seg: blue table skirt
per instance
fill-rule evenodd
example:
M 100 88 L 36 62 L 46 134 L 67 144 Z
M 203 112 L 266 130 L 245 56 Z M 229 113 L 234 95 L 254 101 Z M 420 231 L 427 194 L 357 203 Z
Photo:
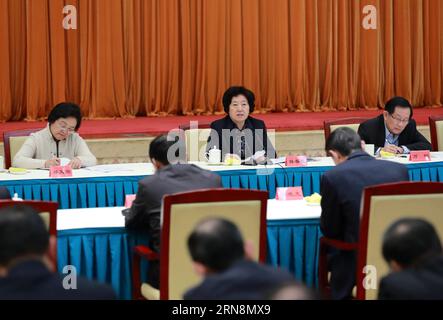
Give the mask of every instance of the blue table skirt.
M 12 194 L 17 193 L 19 197 L 28 200 L 36 200 L 57 201 L 61 209 L 124 206 L 125 195 L 137 193 L 138 181 L 145 176 L 125 176 L 119 177 L 64 179 L 20 180 L 6 181 L 0 181 L 0 185 L 7 186 Z M 305 197 L 320 190 L 320 184 L 321 174 L 333 167 L 302 167 L 298 168 L 221 171 L 217 172 L 221 177 L 223 186 L 227 188 L 238 188 L 268 190 L 270 199 L 275 198 L 275 187 L 302 186 Z M 410 180 L 415 181 L 436 181 L 443 182 L 443 162 L 435 163 L 413 164 L 408 165 Z
M 82 229 L 58 231 L 58 269 L 61 273 L 65 265 L 72 265 L 76 267 L 77 274 L 92 279 L 111 284 L 120 299 L 131 299 L 131 283 L 132 247 L 138 244 L 148 244 L 148 237 L 128 232 L 123 228 L 101 228 L 99 229 Z M 267 230 L 268 244 L 267 252 L 269 264 L 287 269 L 298 279 L 311 286 L 317 286 L 318 247 L 320 234 L 318 219 L 303 220 L 269 221 Z

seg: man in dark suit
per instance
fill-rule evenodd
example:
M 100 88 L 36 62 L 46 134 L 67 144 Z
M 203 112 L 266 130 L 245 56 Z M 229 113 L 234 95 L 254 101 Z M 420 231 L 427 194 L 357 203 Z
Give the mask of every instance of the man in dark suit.
M 6 187 L 0 186 L 0 199 L 5 199 L 3 200 L 11 199 L 11 195 L 9 191 Z
M 432 147 L 428 140 L 417 130 L 415 120 L 412 119 L 413 111 L 411 104 L 404 97 L 394 97 L 387 102 L 383 114 L 375 118 L 366 121 L 360 124 L 358 132 L 361 138 L 366 144 L 375 144 L 376 153 L 379 153 L 380 149 L 395 154 L 407 154 L 412 150 L 432 150 Z
M 33 208 L 17 204 L 17 205 L 0 209 L 0 300 L 7 299 L 52 299 L 115 299 L 115 295 L 111 287 L 84 279 L 80 277 L 75 278 L 75 273 L 69 273 L 65 276 L 55 273 L 51 270 L 52 266 L 48 257 L 50 248 L 54 248 L 56 239 L 50 236 L 42 219 Z
M 256 119 L 250 116 L 254 109 L 255 97 L 252 91 L 243 87 L 236 87 L 235 86 L 227 89 L 223 96 L 223 102 L 224 110 L 227 115 L 223 118 L 212 122 L 210 126 L 212 130 L 207 142 L 206 152 L 215 147 L 223 152 L 221 162 L 227 153 L 238 155 L 242 160 L 254 156 L 257 152 L 264 151 L 266 157 L 270 159 L 276 157 L 276 153 L 274 148 L 267 135 L 267 130 L 265 124 L 262 120 Z M 264 158 L 257 158 L 260 162 L 264 162 Z
M 392 224 L 385 233 L 383 240 L 383 256 L 393 272 L 382 279 L 380 284 L 379 293 L 379 299 L 422 300 L 443 299 L 443 255 L 441 242 L 435 229 L 430 223 L 422 219 L 404 218 Z
M 241 233 L 233 223 L 227 220 L 216 218 L 210 218 L 199 223 L 188 238 L 188 248 L 193 261 L 195 270 L 204 277 L 202 283 L 184 293 L 184 300 L 237 300 L 264 299 L 270 291 L 283 284 L 293 280 L 293 276 L 284 271 L 249 260 L 246 256 L 251 256 L 251 248 L 244 244 Z
M 333 131 L 326 142 L 325 150 L 332 157 L 336 167 L 328 171 L 322 176 L 320 189 L 322 197 L 321 202 L 322 211 L 320 220 L 322 233 L 327 237 L 353 243 L 359 241 L 360 204 L 363 188 L 379 184 L 409 180 L 407 168 L 402 164 L 376 159 L 362 151 L 361 140 L 357 133 L 350 128 L 342 127 Z M 355 281 L 356 259 L 355 253 L 351 251 L 332 251 L 329 263 L 331 271 L 331 294 L 333 299 L 345 299 L 350 298 Z
M 140 181 L 136 197 L 130 209 L 124 210 L 125 220 L 125 224 L 128 229 L 146 232 L 150 238 L 150 247 L 154 250 L 158 252 L 160 248 L 160 214 L 163 196 L 180 192 L 190 191 L 199 189 L 218 188 L 222 188 L 220 176 L 191 164 L 186 164 L 174 163 L 179 160 L 173 151 L 177 142 L 173 139 L 168 139 L 168 135 L 162 135 L 155 138 L 151 143 L 149 149 L 149 156 L 153 165 L 156 170 L 155 174 L 147 177 Z M 150 261 L 148 281 L 151 285 L 158 287 L 158 264 Z

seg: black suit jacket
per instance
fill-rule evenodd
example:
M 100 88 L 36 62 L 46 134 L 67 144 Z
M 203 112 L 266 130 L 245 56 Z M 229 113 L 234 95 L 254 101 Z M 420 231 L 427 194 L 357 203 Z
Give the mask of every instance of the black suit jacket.
M 369 186 L 386 183 L 405 181 L 409 180 L 408 171 L 405 165 L 383 160 L 377 160 L 364 152 L 360 151 L 351 154 L 346 161 L 328 171 L 322 176 L 320 189 L 322 197 L 321 204 L 322 211 L 320 223 L 322 233 L 327 237 L 349 242 L 357 242 L 359 238 L 360 210 L 360 205 L 363 189 Z M 343 252 L 332 253 L 330 264 L 332 297 L 336 299 L 343 299 L 349 297 L 355 282 L 355 266 L 356 262 L 354 252 Z
M 63 286 L 63 279 L 69 274 L 63 275 L 50 272 L 42 262 L 35 260 L 30 260 L 19 264 L 10 269 L 6 277 L 0 277 L 0 300 L 6 299 L 29 300 L 110 300 L 116 298 L 113 290 L 110 286 L 87 280 L 81 277 L 77 277 L 77 289 L 72 289 L 66 290 Z
M 157 252 L 160 250 L 161 229 L 160 224 L 160 215 L 163 196 L 180 192 L 211 188 L 222 188 L 220 176 L 191 164 L 176 164 L 174 165 L 169 165 L 157 171 L 154 175 L 146 177 L 139 182 L 138 191 L 130 209 L 124 210 L 125 220 L 126 227 L 131 230 L 146 232 L 149 236 L 150 242 L 150 247 Z M 159 286 L 159 265 L 158 261 L 151 261 L 149 265 L 147 282 L 158 289 Z
M 184 295 L 184 300 L 254 300 L 265 299 L 269 291 L 282 284 L 294 280 L 293 276 L 285 271 L 276 269 L 272 267 L 260 264 L 252 261 L 243 260 L 236 263 L 223 272 L 209 275 L 197 286 L 187 291 Z
M 246 136 L 245 155 L 241 156 L 240 152 L 234 148 L 234 137 L 223 133 L 223 129 L 228 129 L 232 136 L 236 132 L 231 130 L 238 129 L 237 133 L 240 132 L 235 124 L 228 115 L 223 118 L 212 122 L 210 126 L 212 130 L 211 134 L 208 138 L 206 150 L 207 151 L 215 146 L 222 151 L 222 162 L 226 153 L 235 153 L 240 155 L 242 159 L 252 156 L 255 152 L 263 150 L 266 151 L 267 159 L 276 158 L 276 153 L 272 144 L 268 139 L 266 127 L 263 121 L 249 116 L 245 122 L 244 129 L 250 129 L 248 130 L 242 130 Z
M 380 284 L 379 291 L 379 299 L 391 299 L 414 300 L 428 300 L 443 299 L 443 257 L 441 256 L 427 261 L 419 266 L 392 273 L 383 278 Z
M 153 175 L 147 177 L 139 181 L 138 191 L 130 209 L 125 214 L 125 224 L 127 228 L 139 231 L 143 231 L 149 233 L 151 244 L 151 248 L 158 251 L 160 247 L 160 214 L 163 196 L 180 192 L 190 191 L 199 189 L 218 188 L 222 188 L 220 176 L 211 172 L 190 164 L 176 164 L 166 166 L 159 170 Z
M 0 186 L 0 199 L 11 199 L 11 195 L 9 191 L 6 187 Z
M 358 133 L 363 141 L 364 140 L 367 144 L 375 144 L 375 150 L 381 147 L 384 147 L 386 138 L 384 119 L 382 114 L 380 116 L 366 121 L 360 124 L 358 131 Z M 399 146 L 405 145 L 409 150 L 432 150 L 432 147 L 428 140 L 417 130 L 415 120 L 411 119 L 408 124 L 399 136 L 398 141 Z

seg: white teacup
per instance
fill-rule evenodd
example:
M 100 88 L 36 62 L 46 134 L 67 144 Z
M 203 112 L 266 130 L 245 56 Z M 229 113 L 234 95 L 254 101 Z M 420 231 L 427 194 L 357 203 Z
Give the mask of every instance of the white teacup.
M 365 144 L 365 152 L 372 156 L 374 156 L 375 149 L 375 145 L 373 144 Z
M 205 152 L 205 156 L 208 161 L 208 163 L 215 164 L 216 164 L 220 163 L 221 159 L 221 150 L 214 147 L 215 148 L 211 149 L 206 153 Z

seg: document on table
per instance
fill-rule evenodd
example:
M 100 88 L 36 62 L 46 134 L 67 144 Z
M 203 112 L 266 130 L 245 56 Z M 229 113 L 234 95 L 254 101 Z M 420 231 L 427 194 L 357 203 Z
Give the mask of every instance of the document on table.
M 91 171 L 93 171 L 103 173 L 108 173 L 126 171 L 134 171 L 133 167 L 132 169 L 128 164 L 109 164 L 107 165 L 100 165 L 88 167 L 84 168 Z

